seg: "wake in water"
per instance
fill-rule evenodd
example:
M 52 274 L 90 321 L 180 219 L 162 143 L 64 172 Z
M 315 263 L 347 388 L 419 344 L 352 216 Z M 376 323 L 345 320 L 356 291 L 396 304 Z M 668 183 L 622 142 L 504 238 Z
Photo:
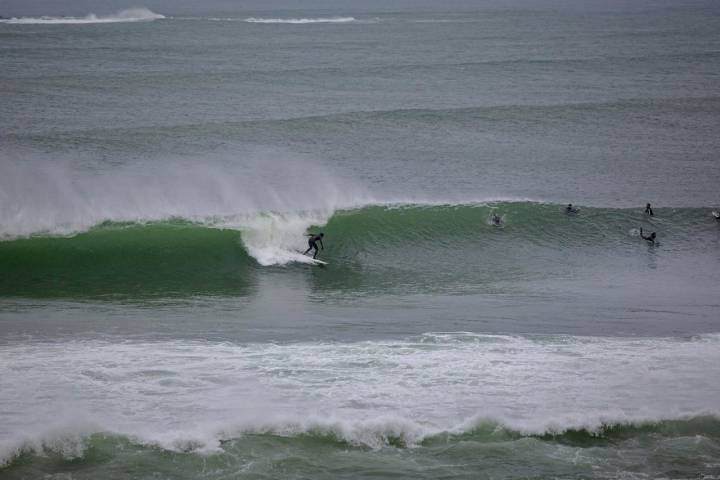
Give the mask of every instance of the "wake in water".
M 131 8 L 112 14 L 103 16 L 91 13 L 84 17 L 55 17 L 51 16 L 33 17 L 25 17 L 6 19 L 0 19 L 0 23 L 13 24 L 91 24 L 112 23 L 135 22 L 151 21 L 166 18 L 164 15 L 153 12 L 146 8 Z

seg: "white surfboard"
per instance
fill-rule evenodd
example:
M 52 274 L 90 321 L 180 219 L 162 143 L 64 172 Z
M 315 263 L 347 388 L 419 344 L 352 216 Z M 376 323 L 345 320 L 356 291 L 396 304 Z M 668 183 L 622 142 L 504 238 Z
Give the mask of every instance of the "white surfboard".
M 325 265 L 327 265 L 327 262 L 317 259 L 313 258 L 308 255 L 307 255 L 302 251 L 298 250 L 297 252 L 303 257 L 304 257 L 311 263 Z

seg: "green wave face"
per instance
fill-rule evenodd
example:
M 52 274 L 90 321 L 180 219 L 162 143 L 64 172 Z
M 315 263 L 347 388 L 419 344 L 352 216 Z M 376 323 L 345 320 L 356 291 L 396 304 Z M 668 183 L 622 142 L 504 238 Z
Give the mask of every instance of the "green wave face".
M 567 215 L 563 205 L 511 202 L 486 205 L 376 206 L 336 212 L 324 226 L 309 226 L 308 231 L 324 231 L 326 247 L 319 256 L 330 265 L 322 270 L 304 263 L 261 266 L 245 247 L 243 227 L 221 228 L 181 221 L 147 224 L 104 224 L 72 237 L 41 236 L 0 242 L 0 296 L 53 297 L 231 295 L 248 295 L 260 276 L 287 273 L 306 276 L 310 270 L 314 287 L 322 291 L 386 292 L 384 293 L 475 290 L 494 291 L 506 282 L 533 281 L 565 275 L 569 269 L 581 270 L 639 255 L 648 245 L 636 235 L 639 227 L 658 232 L 657 255 L 669 259 L 701 253 L 718 242 L 718 226 L 707 209 L 658 209 L 654 218 L 646 218 L 640 210 L 582 208 L 578 214 Z M 259 238 L 273 248 L 273 232 L 254 232 L 256 245 Z M 293 255 L 307 247 L 305 238 L 298 238 Z M 493 212 L 503 219 L 499 226 L 491 222 Z
M 196 227 L 188 224 L 156 224 L 146 226 L 132 225 L 125 226 L 105 225 L 70 238 L 39 237 L 0 243 L 0 264 L 4 273 L 0 281 L 0 291 L 2 295 L 51 297 L 55 296 L 90 297 L 110 295 L 127 296 L 179 295 L 196 294 L 244 294 L 251 283 L 251 261 L 239 240 L 237 232 Z

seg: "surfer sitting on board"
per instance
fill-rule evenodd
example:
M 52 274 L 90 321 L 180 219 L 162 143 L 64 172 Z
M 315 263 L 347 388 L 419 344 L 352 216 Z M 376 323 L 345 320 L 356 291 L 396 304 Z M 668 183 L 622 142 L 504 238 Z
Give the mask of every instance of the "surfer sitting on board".
M 322 242 L 322 238 L 324 237 L 324 233 L 319 233 L 318 235 L 312 234 L 306 234 L 309 238 L 308 240 L 309 248 L 303 253 L 306 255 L 312 250 L 314 249 L 313 259 L 315 259 L 318 253 L 318 247 L 316 242 L 319 242 L 322 249 L 324 250 L 324 246 Z
M 647 236 L 643 234 L 643 231 L 641 227 L 640 229 L 640 236 L 645 240 L 655 243 L 656 233 L 654 232 Z
M 652 204 L 648 203 L 646 205 L 645 211 L 644 213 L 650 216 L 654 216 L 654 213 L 651 207 L 651 205 Z
M 578 213 L 579 210 L 571 205 L 573 204 L 568 204 L 565 210 L 567 214 L 574 214 Z

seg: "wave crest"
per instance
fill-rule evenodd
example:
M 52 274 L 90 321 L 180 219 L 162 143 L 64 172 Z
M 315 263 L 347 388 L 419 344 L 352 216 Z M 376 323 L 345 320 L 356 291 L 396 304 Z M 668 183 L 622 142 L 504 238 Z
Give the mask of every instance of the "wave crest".
M 350 23 L 357 20 L 353 17 L 333 17 L 311 18 L 262 18 L 250 17 L 245 19 L 245 22 L 251 23 L 272 24 L 304 24 L 327 23 Z
M 24 455 L 56 456 L 66 460 L 76 461 L 83 458 L 95 443 L 106 443 L 132 445 L 136 447 L 155 448 L 174 453 L 216 454 L 233 449 L 233 442 L 241 441 L 249 436 L 280 437 L 302 443 L 306 438 L 335 443 L 338 448 L 368 448 L 375 450 L 389 447 L 400 448 L 418 448 L 467 442 L 486 443 L 510 442 L 525 439 L 579 446 L 592 446 L 646 436 L 661 440 L 676 437 L 696 436 L 720 440 L 720 417 L 714 414 L 699 414 L 667 419 L 610 419 L 591 427 L 569 424 L 558 430 L 550 425 L 544 430 L 529 432 L 496 419 L 479 417 L 450 430 L 434 429 L 412 419 L 384 415 L 372 420 L 360 421 L 326 418 L 285 419 L 269 423 L 247 423 L 230 427 L 163 433 L 144 433 L 115 431 L 96 425 L 54 427 L 44 432 L 7 445 L 0 450 L 0 468 L 12 465 L 15 460 Z
M 6 19 L 0 20 L 0 23 L 13 24 L 87 24 L 110 23 L 136 22 L 157 20 L 166 18 L 164 15 L 153 12 L 146 8 L 142 7 L 140 8 L 132 8 L 119 11 L 113 14 L 104 16 L 91 13 L 83 17 L 59 17 L 53 16 L 31 17 L 25 17 Z

